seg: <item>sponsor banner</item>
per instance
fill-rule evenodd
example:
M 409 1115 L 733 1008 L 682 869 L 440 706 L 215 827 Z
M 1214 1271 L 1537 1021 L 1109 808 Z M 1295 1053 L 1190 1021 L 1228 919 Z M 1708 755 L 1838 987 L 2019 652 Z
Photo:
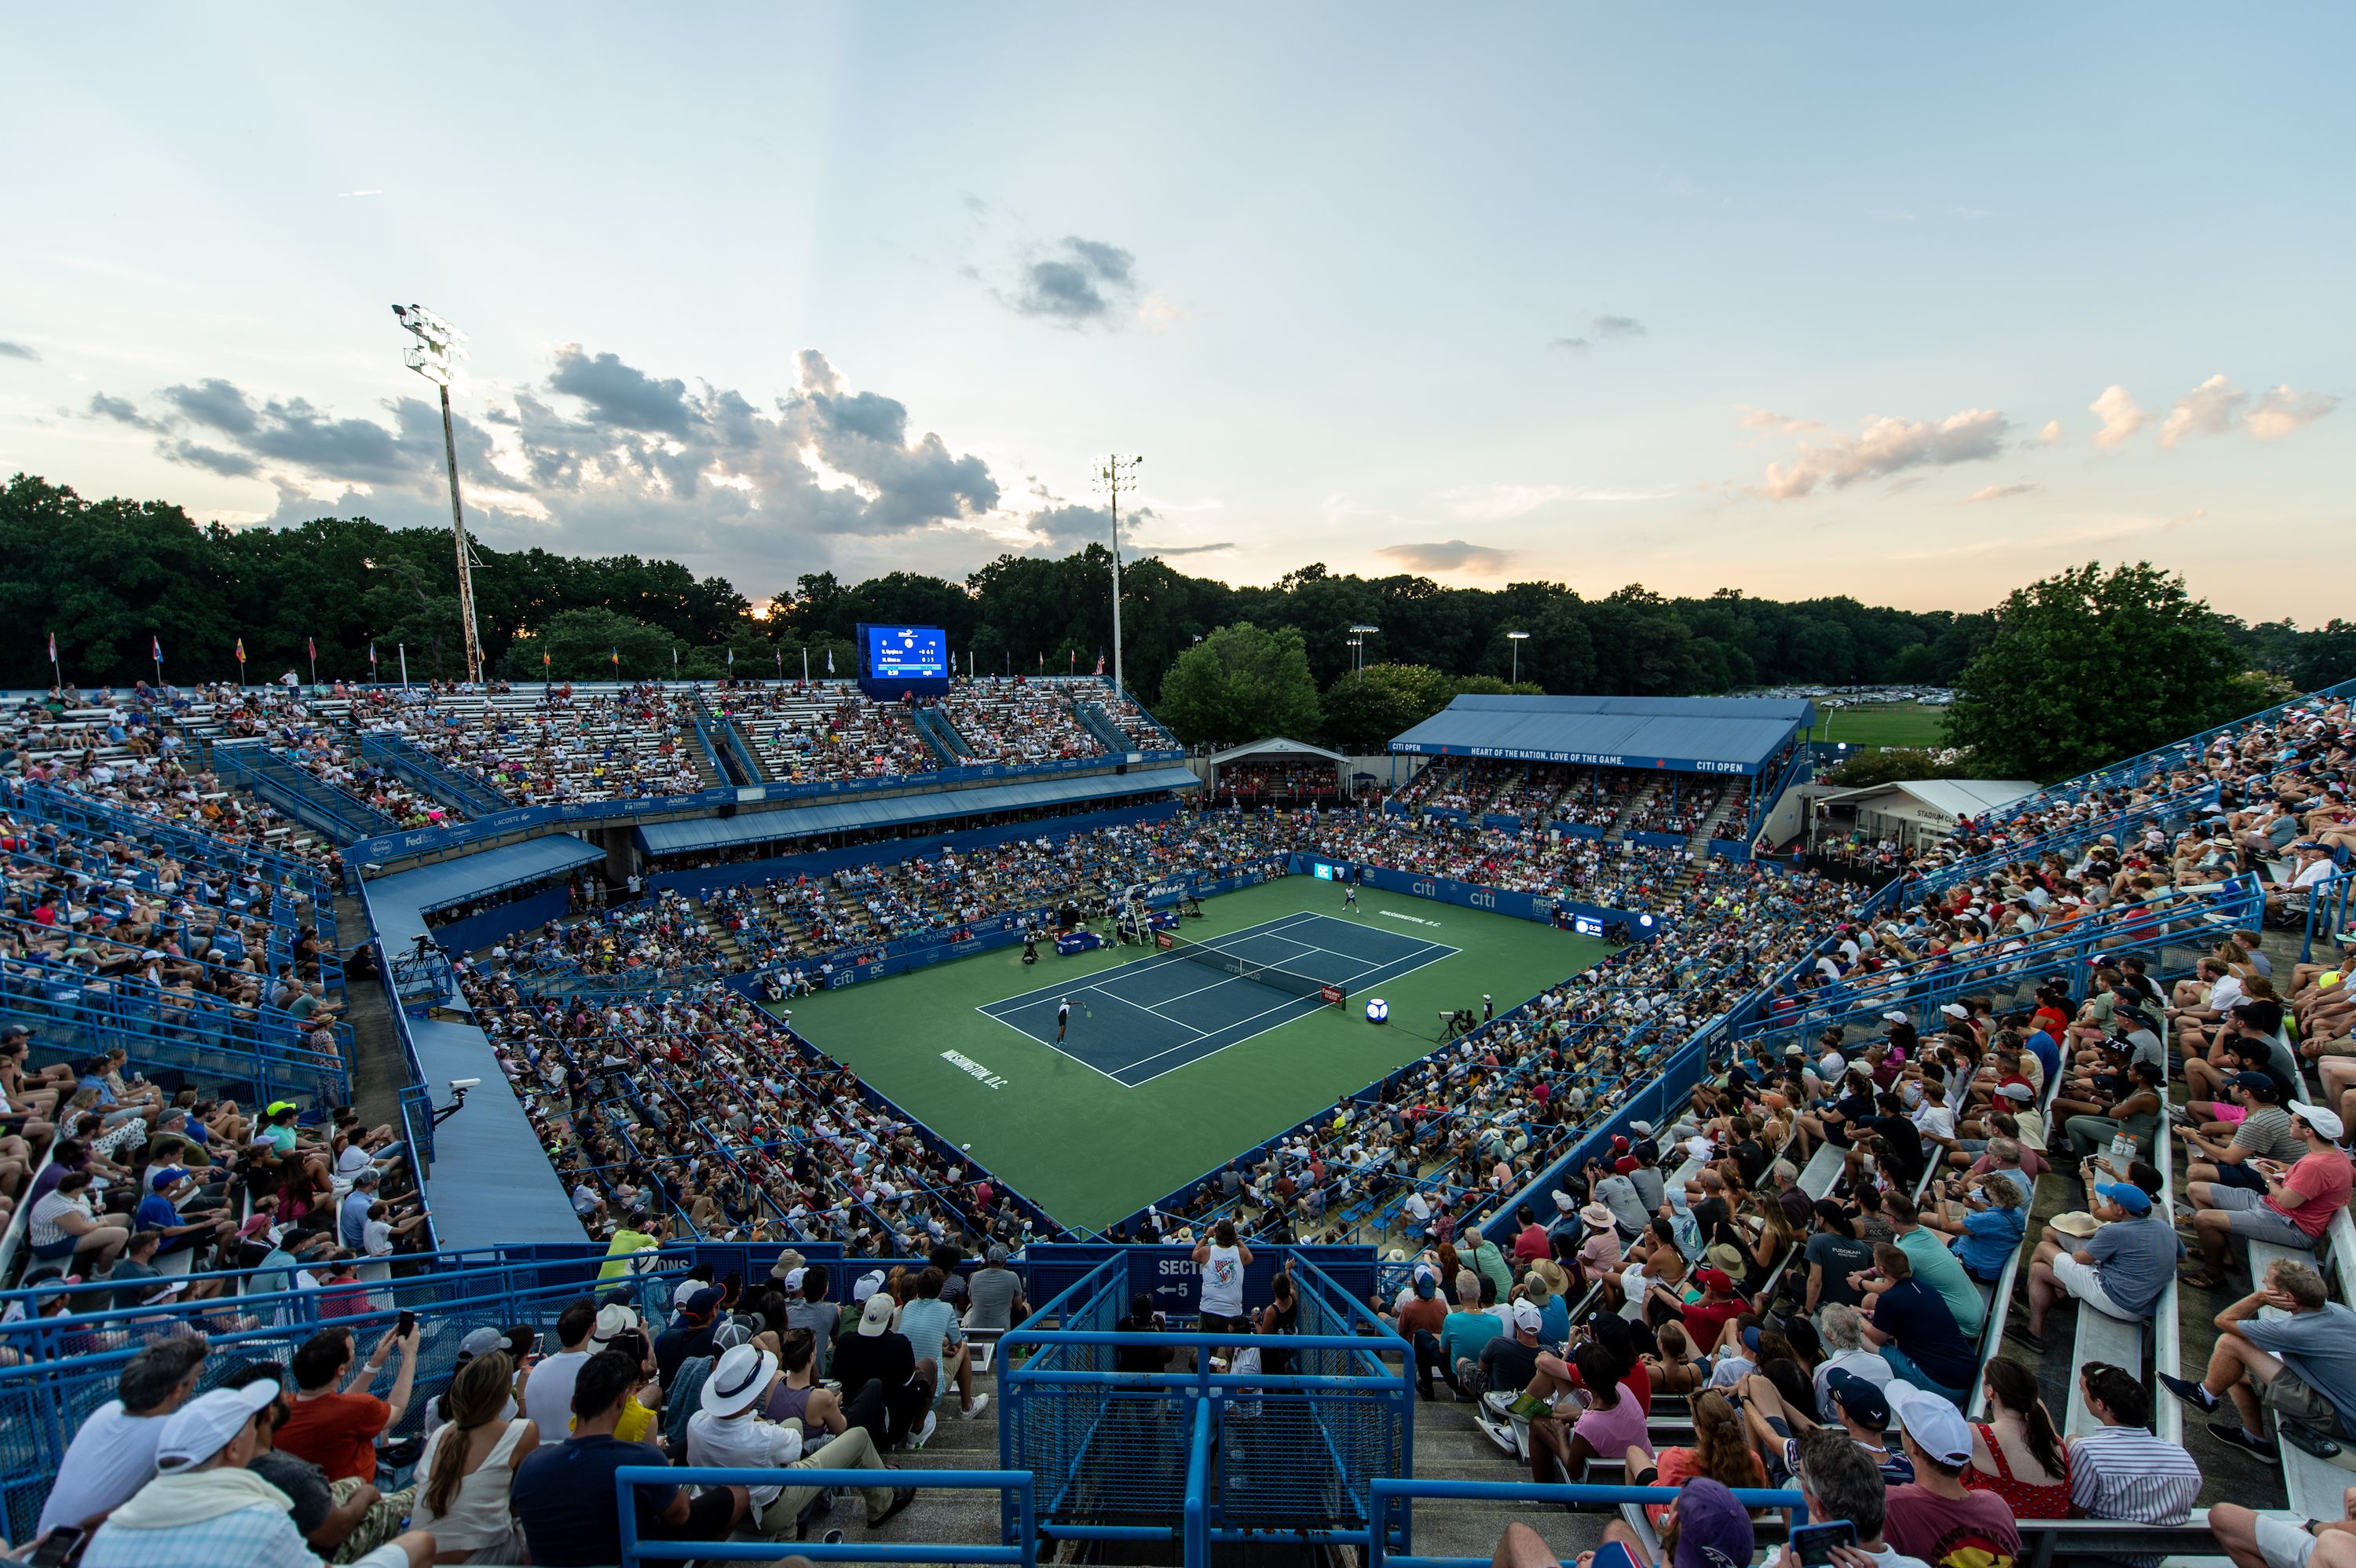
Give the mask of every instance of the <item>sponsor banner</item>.
M 1759 764 L 1723 761 L 1652 757 L 1647 755 L 1455 745 L 1393 741 L 1389 751 L 1401 754 L 1446 755 L 1500 760 L 1740 775 L 1753 774 L 1760 771 Z

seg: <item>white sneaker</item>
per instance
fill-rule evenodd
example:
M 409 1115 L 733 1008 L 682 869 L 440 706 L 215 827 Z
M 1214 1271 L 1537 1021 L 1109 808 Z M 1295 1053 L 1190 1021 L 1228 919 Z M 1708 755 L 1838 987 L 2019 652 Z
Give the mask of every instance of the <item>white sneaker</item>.
M 1489 1391 L 1483 1398 L 1487 1407 L 1501 1416 L 1510 1415 L 1517 1396 L 1514 1392 L 1502 1390 Z
M 985 1392 L 976 1396 L 972 1404 L 959 1412 L 960 1419 L 970 1421 L 979 1416 L 989 1405 L 991 1396 Z
M 920 1450 L 934 1435 L 937 1426 L 937 1415 L 928 1410 L 923 1425 L 910 1435 L 905 1445 L 910 1450 Z

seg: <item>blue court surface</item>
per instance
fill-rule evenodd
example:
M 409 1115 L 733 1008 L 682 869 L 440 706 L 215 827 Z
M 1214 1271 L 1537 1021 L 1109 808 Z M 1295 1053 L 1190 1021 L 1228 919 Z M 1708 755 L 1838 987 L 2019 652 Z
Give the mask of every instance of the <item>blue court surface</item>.
M 1008 998 L 977 1009 L 1127 1086 L 1142 1083 L 1331 1005 L 1210 966 L 1165 949 L 1095 975 Z M 1198 947 L 1256 965 L 1272 965 L 1346 988 L 1353 997 L 1460 951 L 1451 946 L 1313 912 L 1302 912 L 1205 940 Z M 1074 1005 L 1065 1040 L 1056 1042 L 1056 1008 L 1067 997 Z

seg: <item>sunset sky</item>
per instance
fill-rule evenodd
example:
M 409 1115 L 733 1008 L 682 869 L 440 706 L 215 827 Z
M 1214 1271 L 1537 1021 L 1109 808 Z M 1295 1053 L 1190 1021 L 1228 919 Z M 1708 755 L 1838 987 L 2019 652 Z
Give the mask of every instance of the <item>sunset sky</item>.
M 2066 563 L 2145 558 L 2186 572 L 2195 593 L 2251 620 L 2350 615 L 2344 571 L 2311 569 L 2356 547 L 2356 306 L 2351 306 L 2356 16 L 2347 5 L 1888 7 L 885 6 L 665 10 L 582 5 L 18 11 L 5 133 L 15 217 L 0 241 L 0 463 L 93 493 L 166 498 L 238 524 L 341 513 L 446 525 L 440 428 L 388 304 L 421 301 L 472 335 L 455 400 L 470 518 L 487 545 L 677 556 L 760 597 L 814 570 L 965 571 L 1003 550 L 1061 552 L 1103 530 L 1087 475 L 1108 450 L 1145 454 L 1140 540 L 1191 571 L 1261 582 L 1305 562 L 1489 585 L 1542 577 L 1600 594 L 1625 583 L 1974 610 Z

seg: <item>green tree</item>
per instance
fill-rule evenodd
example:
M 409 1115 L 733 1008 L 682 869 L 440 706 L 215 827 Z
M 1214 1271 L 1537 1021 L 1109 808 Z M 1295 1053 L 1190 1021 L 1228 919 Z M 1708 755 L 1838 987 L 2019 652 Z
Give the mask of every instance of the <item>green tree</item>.
M 2182 580 L 2143 562 L 2108 571 L 2092 561 L 2012 592 L 1997 613 L 1994 638 L 1963 671 L 1945 731 L 1949 744 L 1968 748 L 1981 774 L 2055 781 L 2232 718 L 2256 703 L 2218 618 L 2188 593 Z
M 1328 688 L 1324 703 L 1326 738 L 1335 748 L 1360 755 L 1383 752 L 1390 740 L 1446 707 L 1458 692 L 1458 683 L 1440 670 L 1428 666 L 1377 663 L 1340 677 Z
M 547 670 L 557 680 L 669 679 L 673 672 L 671 654 L 677 643 L 667 632 L 603 608 L 562 611 L 550 618 L 535 635 L 518 639 L 503 659 L 503 673 L 515 679 L 540 679 L 542 673 L 541 653 L 548 654 Z
M 1289 627 L 1269 632 L 1245 622 L 1219 628 L 1178 658 L 1162 681 L 1155 714 L 1186 744 L 1219 744 L 1278 736 L 1303 737 L 1320 731 L 1320 705 L 1301 633 Z

